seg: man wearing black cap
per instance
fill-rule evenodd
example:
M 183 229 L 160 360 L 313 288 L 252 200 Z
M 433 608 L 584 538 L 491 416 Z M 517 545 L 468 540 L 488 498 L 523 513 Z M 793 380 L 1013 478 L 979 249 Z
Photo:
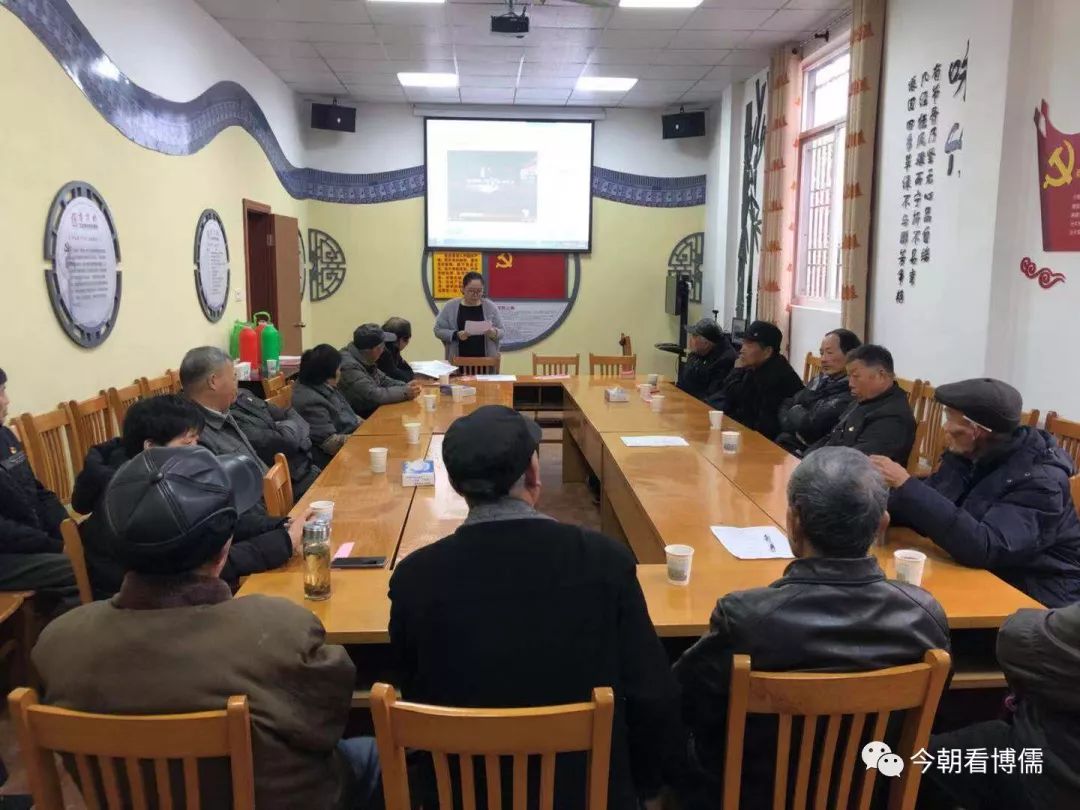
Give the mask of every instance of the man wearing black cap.
M 705 400 L 719 392 L 724 381 L 733 368 L 736 358 L 735 350 L 715 319 L 703 318 L 687 328 L 689 354 L 680 370 L 677 387 L 698 399 Z
M 51 604 L 40 606 L 43 611 L 52 612 L 58 604 L 75 603 L 77 595 L 73 571 L 64 551 L 59 525 L 68 515 L 55 494 L 43 486 L 33 473 L 22 445 L 5 423 L 10 403 L 6 391 L 7 376 L 0 368 L 0 590 L 33 590 L 43 594 Z
M 939 469 L 924 481 L 912 477 L 898 464 L 880 456 L 871 458 L 893 489 L 888 508 L 895 521 L 926 535 L 962 564 L 987 569 L 1048 607 L 1062 607 L 1080 600 L 1080 523 L 1070 494 L 1069 477 L 1076 473 L 1071 459 L 1046 431 L 1020 425 L 1022 400 L 1018 390 L 999 380 L 980 378 L 939 386 L 934 397 L 945 406 L 945 430 L 949 447 L 943 455 Z
M 160 447 L 147 450 L 120 468 L 107 489 L 103 508 L 116 551 L 128 570 L 120 592 L 112 599 L 78 607 L 45 629 L 32 654 L 44 686 L 43 702 L 81 711 L 133 715 L 221 710 L 230 695 L 247 695 L 251 714 L 256 806 L 263 809 L 368 807 L 377 787 L 377 761 L 371 739 L 340 741 L 351 702 L 355 668 L 343 647 L 324 644 L 324 628 L 311 612 L 284 599 L 257 595 L 234 599 L 220 576 L 239 514 L 251 507 L 261 495 L 261 474 L 249 457 L 215 455 L 200 447 Z M 228 762 L 211 759 L 200 764 L 200 779 L 206 806 L 218 806 L 230 793 Z
M 384 330 L 373 322 L 356 327 L 352 342 L 341 350 L 342 359 L 338 388 L 358 415 L 367 420 L 380 405 L 415 399 L 421 391 L 421 385 L 416 381 L 405 382 L 390 377 L 378 368 L 378 361 L 384 352 L 386 342 L 397 340 L 397 336 Z
M 782 334 L 779 328 L 765 321 L 754 321 L 746 330 L 742 347 L 734 368 L 724 382 L 720 391 L 708 400 L 713 407 L 724 411 L 731 418 L 773 440 L 780 434 L 779 410 L 782 403 L 802 389 L 803 384 L 799 376 L 780 353 Z
M 417 551 L 399 563 L 390 582 L 390 639 L 399 664 L 406 699 L 442 705 L 477 707 L 526 707 L 586 701 L 595 686 L 613 686 L 616 704 L 611 754 L 609 809 L 637 808 L 638 795 L 651 799 L 659 791 L 661 756 L 669 742 L 669 721 L 677 716 L 676 690 L 665 654 L 651 623 L 637 579 L 635 559 L 624 545 L 582 527 L 560 523 L 535 511 L 541 489 L 538 452 L 541 430 L 510 408 L 491 405 L 456 420 L 444 435 L 443 457 L 451 485 L 469 503 L 469 516 L 455 533 Z M 562 810 L 585 807 L 585 757 L 569 756 L 559 762 L 554 805 Z
M 377 361 L 378 368 L 391 378 L 407 383 L 413 380 L 415 375 L 409 363 L 402 358 L 402 353 L 410 342 L 412 334 L 410 321 L 400 317 L 391 317 L 382 326 L 383 332 L 394 336 L 394 340 L 385 341 L 385 350 Z

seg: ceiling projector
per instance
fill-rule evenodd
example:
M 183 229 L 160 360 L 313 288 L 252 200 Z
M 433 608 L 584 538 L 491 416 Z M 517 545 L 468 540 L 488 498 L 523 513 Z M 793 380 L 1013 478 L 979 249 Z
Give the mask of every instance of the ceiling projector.
M 512 12 L 491 17 L 491 33 L 496 34 L 513 36 L 517 38 L 524 38 L 529 32 L 529 19 L 524 11 L 519 14 Z

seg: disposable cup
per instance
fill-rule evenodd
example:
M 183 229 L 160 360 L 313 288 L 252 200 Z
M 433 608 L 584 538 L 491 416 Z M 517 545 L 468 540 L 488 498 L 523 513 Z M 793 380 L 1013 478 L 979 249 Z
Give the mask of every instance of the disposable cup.
M 662 410 L 665 397 L 659 394 L 653 394 L 650 399 L 651 410 L 654 412 L 659 412 Z
M 660 380 L 660 375 L 656 373 L 650 373 L 647 377 L 648 384 L 654 387 L 658 385 Z
M 720 430 L 722 427 L 723 411 L 719 410 L 710 410 L 708 414 L 711 430 Z
M 688 545 L 674 544 L 665 547 L 667 570 L 667 580 L 669 584 L 683 586 L 687 585 L 690 579 L 694 548 Z
M 386 472 L 387 462 L 388 448 L 382 447 L 372 447 L 369 452 L 370 456 L 371 470 L 373 473 L 380 474 Z
M 465 387 L 460 385 L 453 385 L 451 389 L 452 399 L 455 402 L 460 402 L 464 399 L 465 391 Z
M 423 394 L 423 406 L 426 412 L 433 412 L 436 410 L 437 400 L 437 394 Z
M 407 439 L 408 444 L 418 444 L 419 441 L 421 425 L 417 422 L 411 422 L 405 424 Z
M 642 399 L 648 400 L 651 394 L 652 387 L 647 383 L 641 383 L 637 386 L 640 395 Z
M 721 432 L 722 446 L 723 452 L 729 454 L 734 454 L 739 451 L 741 444 L 741 434 L 737 431 L 730 430 Z
M 439 376 L 439 385 L 450 385 L 450 374 L 444 374 Z
M 896 580 L 917 586 L 921 585 L 925 565 L 927 557 L 924 553 L 913 549 L 900 549 L 894 552 L 894 557 L 896 573 Z
M 328 523 L 332 521 L 335 502 L 331 500 L 321 500 L 310 503 L 310 508 L 312 511 L 312 519 L 320 522 L 324 522 Z

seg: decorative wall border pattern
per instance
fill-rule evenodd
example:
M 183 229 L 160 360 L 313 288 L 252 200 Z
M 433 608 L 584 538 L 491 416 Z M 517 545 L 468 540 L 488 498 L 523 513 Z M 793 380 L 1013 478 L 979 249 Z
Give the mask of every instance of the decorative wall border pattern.
M 170 101 L 139 86 L 119 71 L 65 0 L 0 0 L 0 7 L 9 9 L 43 44 L 99 113 L 128 139 L 148 149 L 171 155 L 195 154 L 226 128 L 237 125 L 249 133 L 263 150 L 284 188 L 293 198 L 352 204 L 380 203 L 424 196 L 425 190 L 424 165 L 384 172 L 365 174 L 331 172 L 294 166 L 288 161 L 260 105 L 242 85 L 229 81 L 216 83 L 195 99 L 185 102 Z M 592 184 L 595 196 L 628 204 L 655 207 L 681 207 L 705 204 L 705 175 L 667 178 L 625 174 L 594 166 Z

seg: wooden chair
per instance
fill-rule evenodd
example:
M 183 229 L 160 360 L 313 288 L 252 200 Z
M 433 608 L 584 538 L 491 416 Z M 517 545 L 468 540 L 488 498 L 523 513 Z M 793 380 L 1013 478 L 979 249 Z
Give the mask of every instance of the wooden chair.
M 937 649 L 926 652 L 922 663 L 856 673 L 754 672 L 748 655 L 733 656 L 725 756 L 723 810 L 739 810 L 744 736 L 747 714 L 776 714 L 779 720 L 772 810 L 783 810 L 787 799 L 793 718 L 802 718 L 794 792 L 795 808 L 810 806 L 809 788 L 811 771 L 817 775 L 813 807 L 849 807 L 850 789 L 859 781 L 859 809 L 869 808 L 877 770 L 865 768 L 860 758 L 863 744 L 871 740 L 884 740 L 889 716 L 893 711 L 906 711 L 900 739 L 893 749 L 906 763 L 902 774 L 891 781 L 889 810 L 913 810 L 922 772 L 909 758 L 927 745 L 931 726 L 950 667 L 949 653 Z M 839 755 L 839 777 L 835 799 L 828 804 L 831 781 Z M 843 752 L 836 751 L 845 715 L 850 717 Z M 820 746 L 814 746 L 820 720 L 828 719 Z M 870 735 L 865 734 L 867 715 L 876 715 Z M 812 761 L 815 747 L 820 748 L 816 763 Z M 856 768 L 862 777 L 853 779 Z
M 912 406 L 917 421 L 919 418 L 919 414 L 916 408 L 917 401 L 923 386 L 930 384 L 919 379 L 911 380 L 897 377 L 896 382 L 908 395 L 908 403 Z
M 180 394 L 182 391 L 182 387 L 178 370 L 170 369 L 165 372 L 172 379 L 172 388 L 171 392 L 175 394 Z
M 1080 465 L 1080 422 L 1063 419 L 1054 411 L 1049 411 L 1046 416 L 1045 430 L 1053 435 L 1058 443 L 1073 459 L 1075 464 Z
M 270 516 L 279 517 L 287 517 L 294 505 L 294 498 L 290 473 L 285 454 L 277 453 L 274 463 L 265 475 L 263 482 L 264 500 L 267 512 Z
M 813 354 L 813 352 L 807 352 L 804 363 L 803 382 L 807 384 L 816 376 L 821 372 L 821 358 Z
M 907 471 L 910 475 L 918 475 L 921 471 L 922 454 L 920 449 L 924 446 L 929 429 L 928 423 L 924 422 L 920 422 L 916 424 L 916 430 L 913 444 L 908 458 L 906 467 Z
M 8 672 L 9 683 L 13 685 L 25 685 L 28 669 L 28 653 L 23 648 L 25 617 L 24 612 L 29 609 L 24 602 L 33 592 L 0 592 L 0 663 L 11 662 Z
M 293 384 L 290 383 L 282 388 L 273 395 L 266 397 L 266 401 L 284 410 L 288 410 L 291 406 L 293 391 Z
M 20 687 L 11 692 L 8 701 L 37 810 L 61 810 L 65 808 L 55 753 L 72 755 L 78 772 L 81 794 L 88 807 L 145 809 L 152 806 L 172 808 L 174 798 L 183 797 L 182 807 L 193 810 L 201 806 L 198 759 L 227 758 L 230 762 L 233 810 L 254 810 L 254 780 L 249 709 L 246 696 L 229 697 L 225 710 L 169 715 L 109 715 L 78 712 L 40 704 L 36 691 Z M 183 784 L 173 784 L 174 766 L 182 762 Z
M 1021 425 L 1031 427 L 1038 427 L 1038 425 L 1041 414 L 1040 409 L 1033 409 L 1029 411 L 1021 411 Z
M 171 370 L 167 370 L 163 375 L 153 378 L 142 377 L 134 381 L 139 387 L 141 397 L 146 398 L 159 395 L 175 393 L 174 386 L 179 380 L 178 376 Z
M 480 374 L 495 374 L 499 373 L 501 357 L 455 357 L 450 360 L 451 364 L 458 367 L 461 375 L 466 376 L 472 376 Z
M 56 494 L 62 503 L 66 505 L 70 503 L 74 480 L 72 461 L 73 452 L 69 446 L 70 423 L 67 411 L 63 408 L 37 415 L 25 414 L 19 417 L 20 432 L 31 467 L 42 484 Z M 79 459 L 79 469 L 83 459 Z
M 81 604 L 88 604 L 94 600 L 80 532 L 77 524 L 71 519 L 65 519 L 61 524 L 61 533 L 64 545 L 64 552 L 68 557 L 74 573 Z
M 453 808 L 450 756 L 457 758 L 462 801 L 465 808 L 476 807 L 475 765 L 483 762 L 489 808 L 501 808 L 503 791 L 501 757 L 513 757 L 512 801 L 515 808 L 526 807 L 529 757 L 540 756 L 539 810 L 554 810 L 555 753 L 581 751 L 589 753 L 586 807 L 597 810 L 607 807 L 608 776 L 614 703 L 613 691 L 608 686 L 593 689 L 592 702 L 523 709 L 459 709 L 399 702 L 392 686 L 376 682 L 371 691 L 371 705 L 381 766 L 386 810 L 410 810 L 410 799 L 405 753 L 406 749 L 424 750 L 432 753 L 440 807 Z
M 590 353 L 589 357 L 590 371 L 591 376 L 610 377 L 616 377 L 625 372 L 636 372 L 636 355 L 598 355 Z
M 262 379 L 262 387 L 264 394 L 264 398 L 268 400 L 286 386 L 286 380 L 283 372 L 271 377 Z
M 111 387 L 105 392 L 113 418 L 117 436 L 122 433 L 124 420 L 128 407 L 142 397 L 140 386 L 136 383 L 131 385 L 118 388 Z
M 619 344 L 622 350 L 622 354 L 625 356 L 632 356 L 633 354 L 631 336 L 621 333 Z
M 575 376 L 579 374 L 580 360 L 580 354 L 561 356 L 546 356 L 533 353 L 532 358 L 533 375 L 571 375 Z
M 76 473 L 81 470 L 87 454 L 91 447 L 102 443 L 119 435 L 110 413 L 108 398 L 105 393 L 100 392 L 98 396 L 79 402 L 73 400 L 66 403 L 61 403 L 61 407 L 66 410 L 69 423 L 69 443 Z

